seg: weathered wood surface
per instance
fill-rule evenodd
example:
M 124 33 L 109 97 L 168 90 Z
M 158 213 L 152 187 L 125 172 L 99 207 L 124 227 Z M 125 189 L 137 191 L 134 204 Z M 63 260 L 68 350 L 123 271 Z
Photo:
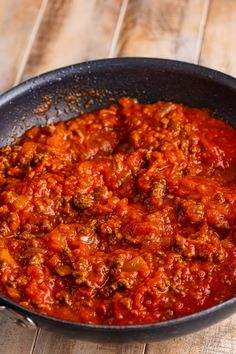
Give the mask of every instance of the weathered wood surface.
M 1 36 L 0 41 L 0 51 L 1 55 L 0 60 L 0 93 L 12 86 L 15 82 L 18 71 L 26 57 L 27 53 L 27 50 L 30 50 L 30 44 L 34 39 L 34 35 L 38 25 L 39 25 L 41 14 L 45 5 L 45 0 L 1 0 L 0 3 L 0 32 Z
M 149 0 L 130 0 L 128 4 L 125 18 L 119 41 L 118 41 L 116 54 L 123 56 L 149 56 L 181 60 L 193 62 L 197 62 L 198 60 L 205 23 L 209 4 L 209 0 L 167 0 L 163 1 Z
M 23 75 L 23 79 L 59 67 L 90 59 L 107 57 L 109 53 L 116 30 L 117 22 L 119 18 L 123 0 L 117 0 L 113 1 L 109 0 L 49 0 L 44 17 L 27 63 Z
M 206 23 L 202 48 L 200 59 L 200 64 L 222 71 L 231 75 L 236 76 L 236 44 L 235 40 L 236 26 L 236 0 L 228 0 L 224 1 L 220 0 L 212 0 L 209 8 L 208 19 Z
M 124 345 L 100 344 L 89 343 L 65 338 L 64 337 L 56 336 L 46 331 L 42 330 L 36 342 L 34 354 L 56 354 L 60 353 L 71 354 L 129 354 L 144 354 L 145 350 L 145 345 L 137 344 Z
M 219 323 L 206 329 L 190 335 L 171 340 L 163 341 L 159 343 L 148 344 L 146 349 L 145 354 L 182 354 L 186 353 L 193 354 L 232 354 L 236 352 L 236 315 L 230 318 Z
M 0 317 L 0 354 L 27 354 L 31 353 L 33 348 L 36 337 L 36 331 L 30 331 L 26 329 L 18 327 L 15 323 L 14 325 L 11 320 L 4 317 Z
M 26 78 L 54 68 L 89 59 L 118 56 L 149 56 L 170 58 L 193 62 L 216 68 L 230 74 L 236 75 L 236 54 L 234 40 L 236 29 L 236 0 L 206 0 L 95 0 L 0 0 L 0 47 L 1 51 L 0 64 L 0 90 L 4 90 Z M 0 354 L 52 354 L 56 353 L 121 354 L 180 354 L 184 353 L 197 354 L 232 354 L 236 352 L 236 315 L 218 324 L 200 332 L 180 338 L 146 345 L 100 345 L 72 340 L 42 330 L 36 333 L 25 330 L 5 320 L 0 320 Z

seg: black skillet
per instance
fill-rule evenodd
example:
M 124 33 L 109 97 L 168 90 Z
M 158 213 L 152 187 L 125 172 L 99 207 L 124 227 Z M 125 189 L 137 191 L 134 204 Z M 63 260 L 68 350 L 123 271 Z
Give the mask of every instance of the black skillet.
M 83 111 L 88 111 L 109 105 L 118 98 L 125 95 L 137 98 L 142 102 L 152 102 L 156 100 L 162 100 L 173 101 L 200 108 L 208 108 L 213 112 L 236 126 L 236 80 L 219 72 L 195 65 L 169 60 L 138 58 L 119 58 L 82 63 L 53 71 L 34 78 L 10 90 L 0 97 L 0 147 L 10 143 L 32 125 L 43 125 L 54 121 L 65 120 Z M 111 326 L 93 325 L 70 322 L 48 317 L 26 309 L 14 302 L 2 296 L 0 300 L 0 309 L 3 314 L 10 317 L 16 322 L 28 328 L 40 327 L 79 339 L 97 342 L 144 342 L 155 341 L 182 335 L 204 328 L 233 314 L 236 310 L 236 297 L 204 311 L 178 319 L 152 324 L 128 326 Z

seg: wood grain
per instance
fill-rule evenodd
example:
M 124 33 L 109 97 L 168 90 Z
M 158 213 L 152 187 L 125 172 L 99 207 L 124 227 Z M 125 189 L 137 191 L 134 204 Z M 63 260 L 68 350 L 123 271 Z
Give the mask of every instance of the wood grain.
M 36 331 L 33 331 L 22 328 L 19 327 L 10 320 L 1 317 L 0 326 L 0 354 L 16 354 L 20 353 L 23 354 L 30 354 L 36 335 Z
M 236 314 L 228 319 L 206 329 L 188 336 L 153 344 L 148 344 L 145 354 L 152 354 L 156 353 L 161 354 L 180 354 L 184 353 L 195 354 L 232 354 L 236 353 Z
M 114 0 L 116 1 L 106 0 L 49 0 L 45 15 L 26 67 L 23 74 L 23 80 L 35 75 L 55 68 L 90 59 L 106 57 L 109 55 L 110 48 L 115 31 L 122 4 L 124 0 Z
M 183 60 L 193 62 L 197 62 L 198 58 L 205 21 L 208 8 L 209 0 L 166 0 L 162 1 L 150 0 L 130 0 L 128 4 L 126 15 L 119 42 L 118 42 L 116 54 L 120 56 L 149 56 Z
M 22 1 L 8 0 L 0 0 L 0 31 L 1 35 L 0 46 L 0 78 L 1 76 L 0 85 L 0 92 L 1 92 L 9 88 L 14 84 L 17 73 L 18 70 L 24 57 L 25 50 L 28 42 L 32 34 L 37 17 L 43 2 L 42 0 L 26 0 Z
M 137 344 L 124 345 L 102 344 L 96 344 L 70 339 L 60 336 L 53 335 L 47 331 L 41 330 L 35 346 L 35 348 L 32 354 L 56 354 L 60 353 L 71 354 L 130 354 L 144 354 L 145 349 L 145 345 Z
M 208 19 L 206 25 L 200 61 L 201 64 L 220 70 L 232 75 L 236 76 L 236 47 L 235 43 L 236 23 L 236 0 L 230 0 L 225 1 L 219 0 L 212 0 L 209 9 Z

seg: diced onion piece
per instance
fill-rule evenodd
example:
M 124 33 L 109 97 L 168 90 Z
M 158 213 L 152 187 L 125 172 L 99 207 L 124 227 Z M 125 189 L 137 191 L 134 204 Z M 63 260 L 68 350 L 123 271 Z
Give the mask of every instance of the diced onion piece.
M 140 256 L 137 256 L 132 259 L 123 266 L 123 270 L 128 272 L 132 272 L 142 270 L 140 269 L 145 268 L 146 270 L 147 264 L 144 259 Z
M 16 263 L 14 259 L 9 252 L 8 249 L 3 249 L 5 248 L 1 249 L 0 250 L 0 260 L 1 262 L 5 262 L 12 267 L 16 266 Z
M 61 276 L 65 276 L 70 274 L 72 273 L 72 269 L 67 265 L 58 265 L 55 269 L 57 273 Z

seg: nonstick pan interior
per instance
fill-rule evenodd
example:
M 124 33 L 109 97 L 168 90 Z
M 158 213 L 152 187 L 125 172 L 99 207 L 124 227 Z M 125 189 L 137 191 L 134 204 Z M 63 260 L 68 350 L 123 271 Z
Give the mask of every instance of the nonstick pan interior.
M 172 101 L 199 108 L 207 108 L 217 115 L 235 124 L 236 101 L 235 96 L 236 84 L 234 79 L 221 73 L 195 65 L 167 60 L 138 58 L 120 58 L 81 63 L 51 72 L 32 79 L 9 91 L 0 97 L 0 147 L 10 143 L 27 129 L 34 125 L 42 125 L 61 120 L 65 120 L 77 115 L 82 112 L 100 108 L 110 104 L 122 96 L 128 96 L 136 98 L 141 102 L 149 103 L 158 100 Z

